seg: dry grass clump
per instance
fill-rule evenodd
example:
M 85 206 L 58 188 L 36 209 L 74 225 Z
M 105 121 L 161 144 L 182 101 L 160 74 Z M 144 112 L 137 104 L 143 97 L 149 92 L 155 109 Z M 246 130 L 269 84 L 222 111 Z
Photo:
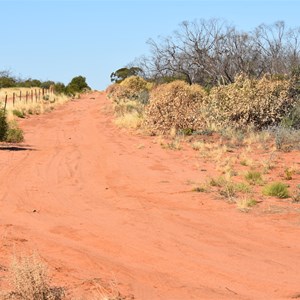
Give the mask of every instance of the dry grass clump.
M 140 103 L 136 101 L 130 100 L 128 101 L 120 101 L 118 104 L 114 103 L 114 110 L 117 116 L 122 116 L 126 114 L 136 112 L 140 114 L 143 114 L 144 108 L 144 106 Z
M 204 120 L 200 115 L 201 106 L 206 98 L 206 93 L 203 88 L 197 85 L 193 85 L 191 86 L 182 81 L 175 81 L 171 83 L 161 85 L 151 91 L 149 104 L 146 108 L 145 115 L 145 124 L 148 130 L 153 134 L 165 134 L 170 132 L 171 128 L 175 128 L 177 130 L 184 130 L 188 129 L 192 130 L 196 130 L 202 127 Z
M 137 112 L 136 111 L 132 111 L 134 112 L 127 113 L 123 115 L 118 116 L 115 120 L 115 124 L 119 127 L 121 127 L 131 129 L 137 129 L 141 127 L 143 120 L 142 116 Z
M 251 170 L 249 170 L 245 175 L 245 179 L 252 185 L 259 185 L 263 184 L 263 180 L 262 175 L 259 171 Z
M 276 125 L 286 116 L 296 103 L 290 92 L 292 83 L 288 80 L 275 80 L 265 77 L 259 80 L 250 79 L 242 75 L 237 77 L 235 82 L 229 85 L 214 87 L 211 91 L 209 96 L 210 110 L 210 117 L 220 126 L 232 126 L 238 128 L 244 128 L 250 125 L 258 129 Z
M 291 195 L 289 195 L 288 187 L 286 184 L 279 182 L 274 182 L 270 183 L 263 188 L 263 194 L 267 196 L 272 196 L 283 199 L 286 198 L 287 198 Z
M 111 281 L 110 283 L 109 281 L 109 286 L 97 286 L 96 293 L 95 297 L 93 297 L 93 300 L 125 300 L 134 299 L 133 297 L 129 297 L 122 295 L 118 289 L 117 283 L 115 281 Z
M 62 288 L 56 288 L 50 286 L 50 280 L 48 275 L 48 271 L 47 267 L 41 260 L 38 256 L 34 254 L 34 255 L 19 257 L 20 258 L 14 257 L 12 262 L 10 270 L 11 276 L 11 284 L 14 290 L 7 295 L 6 299 L 38 300 L 58 300 L 63 299 L 64 293 Z
M 244 199 L 240 199 L 236 201 L 237 208 L 241 211 L 243 212 L 247 212 L 258 203 L 255 199 L 249 198 L 242 198 Z

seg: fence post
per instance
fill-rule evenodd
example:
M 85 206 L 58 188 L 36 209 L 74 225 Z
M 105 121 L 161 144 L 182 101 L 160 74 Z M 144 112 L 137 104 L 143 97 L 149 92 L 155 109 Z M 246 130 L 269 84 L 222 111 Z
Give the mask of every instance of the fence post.
M 15 104 L 15 93 L 13 93 L 13 108 Z
M 28 91 L 26 91 L 26 99 L 25 97 L 26 101 L 26 105 L 28 101 Z
M 31 102 L 33 102 L 33 90 L 31 90 Z
M 20 90 L 20 95 L 19 96 L 21 102 L 22 99 L 22 92 Z
M 4 114 L 6 111 L 6 109 L 8 97 L 6 93 L 5 97 L 4 110 Z

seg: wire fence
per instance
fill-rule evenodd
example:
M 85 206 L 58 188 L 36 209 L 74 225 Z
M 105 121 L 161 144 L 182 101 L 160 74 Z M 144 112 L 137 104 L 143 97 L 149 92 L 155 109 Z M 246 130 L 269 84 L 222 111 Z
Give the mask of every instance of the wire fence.
M 29 89 L 31 90 L 23 91 L 21 90 L 17 92 L 16 91 L 11 93 L 6 92 L 5 95 L 0 96 L 0 100 L 3 104 L 3 108 L 5 112 L 6 110 L 8 105 L 14 107 L 19 104 L 23 104 L 36 103 L 41 102 L 45 100 L 49 100 L 49 97 L 53 95 L 54 93 L 53 89 Z

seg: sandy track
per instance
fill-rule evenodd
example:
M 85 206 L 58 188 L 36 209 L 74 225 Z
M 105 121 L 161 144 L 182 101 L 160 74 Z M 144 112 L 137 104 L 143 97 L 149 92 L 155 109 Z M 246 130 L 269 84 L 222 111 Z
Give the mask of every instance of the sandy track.
M 1 248 L 1 264 L 7 265 L 12 252 L 37 250 L 50 266 L 55 282 L 70 288 L 72 294 L 83 295 L 88 300 L 89 290 L 99 278 L 106 280 L 114 278 L 122 284 L 118 287 L 125 293 L 131 293 L 138 299 L 288 299 L 300 294 L 300 232 L 299 221 L 287 222 L 270 217 L 243 214 L 224 202 L 211 199 L 209 194 L 191 193 L 187 180 L 198 180 L 207 175 L 199 171 L 199 167 L 213 172 L 207 162 L 200 161 L 192 151 L 165 151 L 149 137 L 134 136 L 115 128 L 108 110 L 108 102 L 103 95 L 95 94 L 69 103 L 49 114 L 38 116 L 22 121 L 21 125 L 26 135 L 26 145 L 32 150 L 18 151 L 0 150 Z

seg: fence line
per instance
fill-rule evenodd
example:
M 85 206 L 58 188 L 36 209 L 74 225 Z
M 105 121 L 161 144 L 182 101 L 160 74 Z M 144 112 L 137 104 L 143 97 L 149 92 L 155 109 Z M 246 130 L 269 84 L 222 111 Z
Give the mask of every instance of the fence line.
M 51 89 L 32 89 L 28 91 L 24 92 L 21 91 L 21 89 L 18 93 L 13 91 L 12 96 L 9 97 L 7 92 L 2 100 L 0 97 L 0 102 L 4 101 L 4 108 L 3 106 L 4 111 L 6 110 L 7 106 L 7 104 L 11 103 L 14 108 L 18 103 L 22 103 L 23 100 L 26 105 L 30 100 L 30 103 L 37 103 L 43 101 L 50 100 L 45 98 L 47 96 L 53 95 L 54 93 L 53 89 L 49 88 Z

